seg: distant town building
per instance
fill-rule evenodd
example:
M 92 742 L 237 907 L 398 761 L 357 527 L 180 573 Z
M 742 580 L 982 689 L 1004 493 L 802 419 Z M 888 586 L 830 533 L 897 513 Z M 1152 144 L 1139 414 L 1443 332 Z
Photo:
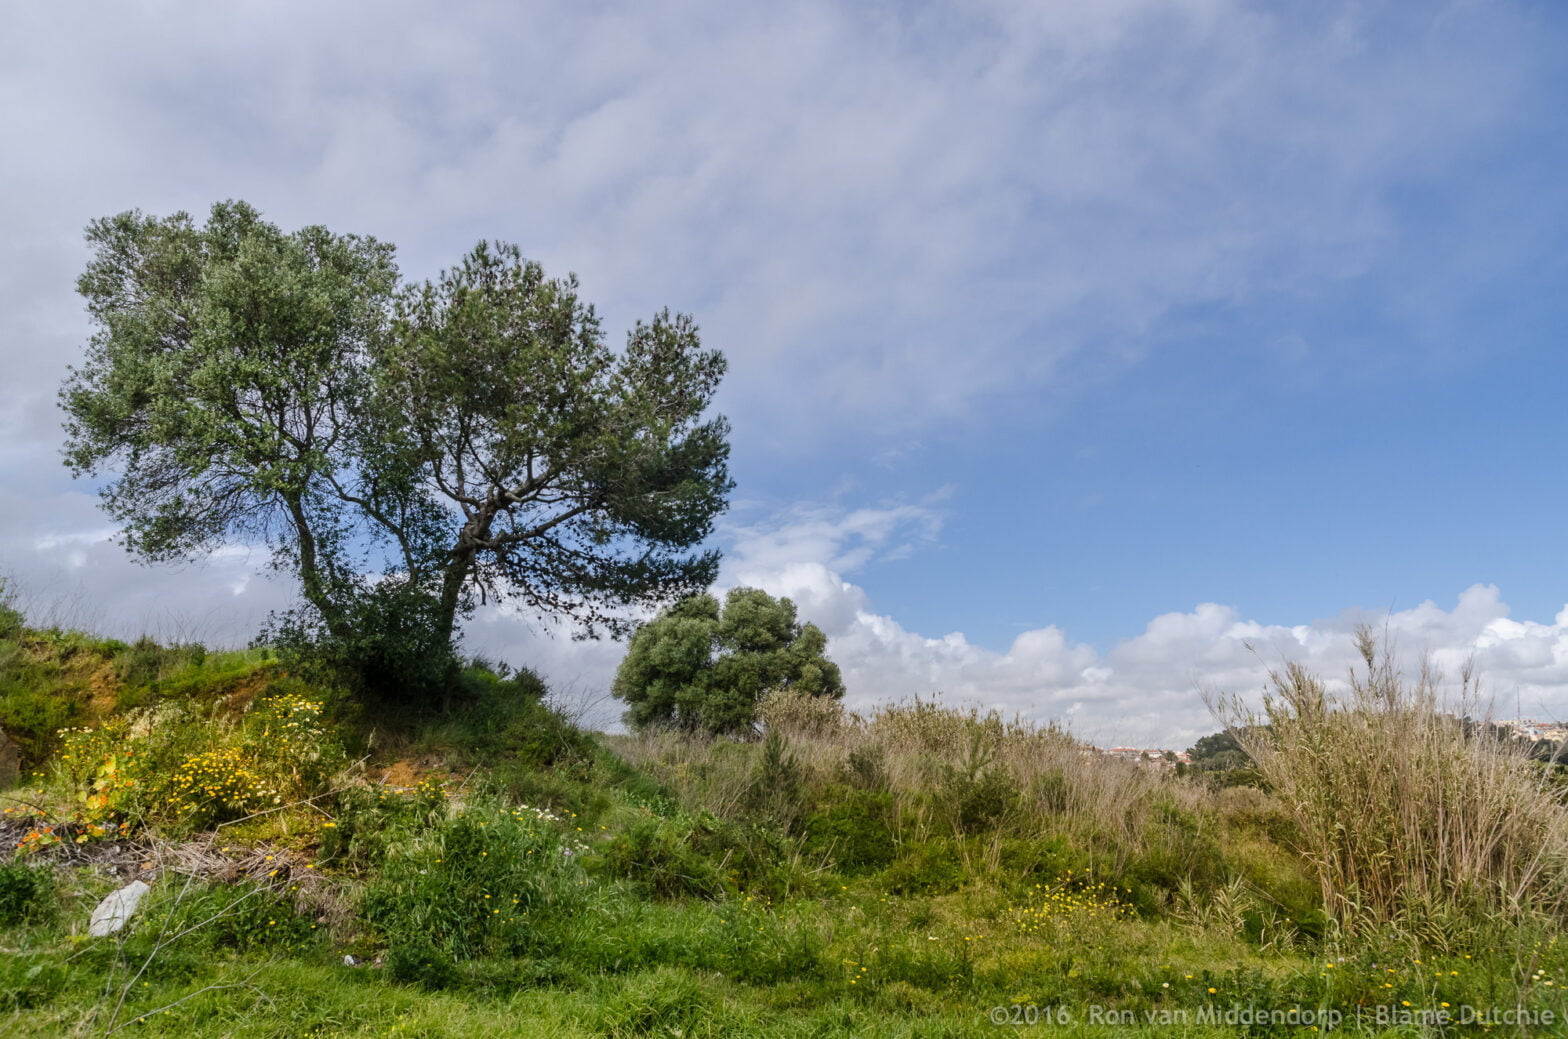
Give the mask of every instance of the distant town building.
M 1102 755 L 1135 762 L 1152 768 L 1170 768 L 1179 763 L 1190 764 L 1191 759 L 1187 753 L 1160 748 L 1144 748 L 1120 746 L 1108 748 L 1094 748 L 1095 752 Z

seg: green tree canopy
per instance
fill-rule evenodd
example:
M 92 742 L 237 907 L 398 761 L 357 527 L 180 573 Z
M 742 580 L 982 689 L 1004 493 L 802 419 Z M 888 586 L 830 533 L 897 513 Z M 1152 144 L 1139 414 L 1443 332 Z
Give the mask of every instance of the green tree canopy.
M 726 366 L 721 353 L 703 349 L 692 320 L 664 312 L 631 330 L 624 351 L 612 352 L 574 279 L 549 279 L 513 247 L 482 243 L 439 279 L 401 288 L 391 245 L 313 227 L 286 234 L 242 202 L 216 204 L 204 226 L 182 213 L 160 220 L 133 211 L 93 223 L 86 234 L 95 254 L 78 284 L 97 328 L 84 363 L 63 386 L 67 464 L 78 474 L 111 476 L 101 494 L 130 551 L 148 562 L 194 556 L 226 542 L 266 543 L 278 565 L 297 573 L 304 599 L 332 635 L 352 639 L 366 620 L 366 602 L 419 616 L 438 642 L 449 645 L 456 620 L 481 600 L 515 597 L 541 614 L 569 617 L 585 632 L 626 630 L 622 607 L 674 602 L 713 581 L 718 553 L 697 550 L 728 499 L 728 425 L 722 417 L 704 418 Z
M 266 542 L 280 563 L 297 571 L 305 598 L 333 625 L 342 626 L 338 592 L 350 576 L 349 552 L 356 520 L 335 488 L 355 470 L 357 429 L 366 422 L 369 390 L 365 359 L 388 330 L 386 316 L 398 278 L 391 247 L 369 238 L 335 235 L 320 227 L 285 234 L 242 203 L 222 203 L 200 227 L 183 212 L 162 220 L 131 211 L 92 223 L 86 235 L 96 254 L 77 285 L 98 328 L 82 367 L 73 370 L 60 395 L 67 417 L 66 462 L 77 475 L 119 472 L 101 491 L 105 510 L 118 521 L 126 548 L 147 562 L 193 557 L 227 542 Z
M 606 348 L 595 312 L 578 299 L 576 279 L 549 280 L 514 247 L 479 244 L 459 266 L 401 296 L 393 335 L 375 359 L 376 409 L 386 431 L 375 438 L 373 471 L 391 473 L 385 484 L 401 487 L 412 474 L 417 501 L 436 517 L 416 527 L 436 534 L 428 572 L 447 619 L 472 606 L 471 596 L 517 596 L 540 613 L 572 616 L 586 627 L 625 631 L 617 609 L 646 601 L 672 602 L 713 581 L 719 554 L 687 552 L 708 536 L 727 499 L 728 422 L 703 418 L 726 367 L 721 353 L 703 349 L 691 319 L 663 312 L 632 329 L 619 355 Z M 411 529 L 399 513 L 388 527 L 397 536 Z
M 754 726 L 760 699 L 769 692 L 790 689 L 813 695 L 840 698 L 845 692 L 838 666 L 826 657 L 826 637 L 816 625 L 798 623 L 794 603 L 788 598 L 776 599 L 757 588 L 735 588 L 728 593 L 723 608 L 711 594 L 696 594 L 636 629 L 616 677 L 612 692 L 627 703 L 626 721 L 636 729 L 665 726 L 714 734 L 747 732 Z

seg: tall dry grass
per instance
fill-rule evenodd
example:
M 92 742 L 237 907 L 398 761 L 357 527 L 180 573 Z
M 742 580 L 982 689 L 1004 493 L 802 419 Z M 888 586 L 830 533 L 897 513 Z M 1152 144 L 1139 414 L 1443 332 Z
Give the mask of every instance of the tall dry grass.
M 1150 829 L 1146 822 L 1161 804 L 1196 811 L 1206 794 L 1199 786 L 1118 758 L 1104 757 L 1055 726 L 1007 719 L 995 712 L 953 708 L 923 699 L 881 707 L 866 715 L 849 712 L 837 701 L 786 693 L 767 698 L 760 710 L 764 731 L 785 741 L 792 760 L 810 789 L 842 782 L 891 794 L 900 843 L 958 834 L 971 836 L 1014 837 L 1061 835 L 1132 856 L 1139 854 Z M 758 780 L 756 746 L 667 732 L 635 737 L 617 749 L 670 784 L 688 805 L 704 807 L 722 816 L 743 812 Z
M 1291 812 L 1301 832 L 1301 851 L 1317 874 L 1326 908 L 1346 933 L 1391 927 L 1425 940 L 1440 940 L 1485 922 L 1516 924 L 1530 918 L 1561 917 L 1568 905 L 1568 810 L 1558 801 L 1550 771 L 1531 761 L 1524 745 L 1497 736 L 1468 667 L 1456 692 L 1445 699 L 1437 676 L 1427 667 L 1411 682 L 1397 671 L 1390 648 L 1364 627 L 1356 635 L 1363 667 L 1351 672 L 1348 693 L 1336 693 L 1296 663 L 1271 673 L 1271 689 L 1261 711 L 1247 709 L 1234 697 L 1213 707 L 1252 756 L 1275 795 Z

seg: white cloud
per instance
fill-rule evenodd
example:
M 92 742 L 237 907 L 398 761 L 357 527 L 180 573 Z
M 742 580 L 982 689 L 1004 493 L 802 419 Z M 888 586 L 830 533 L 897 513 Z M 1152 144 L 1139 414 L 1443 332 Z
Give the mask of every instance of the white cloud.
M 737 584 L 745 584 L 749 574 L 804 561 L 818 563 L 840 573 L 850 573 L 872 562 L 902 558 L 921 545 L 932 543 L 941 529 L 942 517 L 938 507 L 952 489 L 944 488 L 925 497 L 920 503 L 846 510 L 824 505 L 799 504 L 758 524 L 728 524 L 724 532 L 732 543 L 725 565 Z
M 1267 688 L 1269 671 L 1295 660 L 1337 686 L 1357 659 L 1353 632 L 1363 622 L 1386 631 L 1409 674 L 1427 657 L 1452 680 L 1472 658 L 1486 690 L 1497 697 L 1498 713 L 1568 717 L 1568 607 L 1550 623 L 1512 621 L 1496 587 L 1479 585 L 1465 591 L 1450 611 L 1430 602 L 1393 614 L 1354 609 L 1312 624 L 1280 625 L 1242 619 L 1233 607 L 1210 603 L 1152 618 L 1143 631 L 1100 653 L 1054 625 L 1021 633 L 1004 652 L 973 644 L 959 631 L 937 638 L 909 631 L 893 617 L 876 612 L 866 592 L 819 561 L 798 561 L 772 569 L 746 568 L 747 582 L 795 599 L 803 619 L 819 624 L 830 637 L 829 652 L 845 671 L 852 708 L 940 692 L 951 702 L 966 702 L 1042 721 L 1062 721 L 1081 737 L 1104 744 L 1132 743 L 1181 749 L 1217 726 L 1204 703 L 1204 693 L 1238 694 L 1253 701 Z
M 1112 365 L 1148 346 L 1136 339 L 1179 308 L 1276 292 L 1309 293 L 1372 270 L 1399 246 L 1389 191 L 1468 149 L 1516 104 L 1532 67 L 1519 48 L 1528 27 L 1495 4 L 1402 20 L 1375 5 L 1341 5 L 1315 15 L 1227 0 L 1008 4 L 877 12 L 817 1 L 777 5 L 653 4 L 594 12 L 388 3 L 375 16 L 308 3 L 201 11 L 112 5 L 12 10 L 0 81 L 5 139 L 23 142 L 0 177 L 9 242 L 0 258 L 9 394 L 50 394 L 85 329 L 70 286 L 84 259 L 76 236 L 87 219 L 136 205 L 157 213 L 242 195 L 288 227 L 314 221 L 399 242 L 407 271 L 430 275 L 481 236 L 515 239 L 555 271 L 578 270 L 615 332 L 666 303 L 697 313 L 710 339 L 737 361 L 725 394 L 746 438 L 762 442 L 944 424 L 1002 391 L 1041 384 L 1071 355 L 1098 352 Z

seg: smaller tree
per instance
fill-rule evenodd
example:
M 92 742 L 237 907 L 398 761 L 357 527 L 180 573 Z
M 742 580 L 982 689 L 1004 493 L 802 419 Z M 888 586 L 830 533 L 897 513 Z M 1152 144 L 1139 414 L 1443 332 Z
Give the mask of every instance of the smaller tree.
M 771 691 L 790 689 L 810 695 L 840 698 L 845 692 L 839 668 L 825 656 L 826 636 L 816 625 L 797 622 L 795 604 L 788 598 L 776 599 L 759 589 L 739 588 L 729 591 L 723 606 L 710 594 L 693 595 L 637 629 L 615 679 L 613 693 L 628 704 L 625 720 L 636 730 L 665 727 L 712 734 L 732 734 L 752 731 L 761 698 Z
M 1267 726 L 1248 726 L 1240 728 L 1229 728 L 1201 738 L 1187 751 L 1190 762 L 1188 771 L 1207 778 L 1211 783 L 1222 786 L 1261 786 L 1261 778 L 1256 769 L 1254 759 L 1245 746 L 1246 739 L 1267 738 Z

